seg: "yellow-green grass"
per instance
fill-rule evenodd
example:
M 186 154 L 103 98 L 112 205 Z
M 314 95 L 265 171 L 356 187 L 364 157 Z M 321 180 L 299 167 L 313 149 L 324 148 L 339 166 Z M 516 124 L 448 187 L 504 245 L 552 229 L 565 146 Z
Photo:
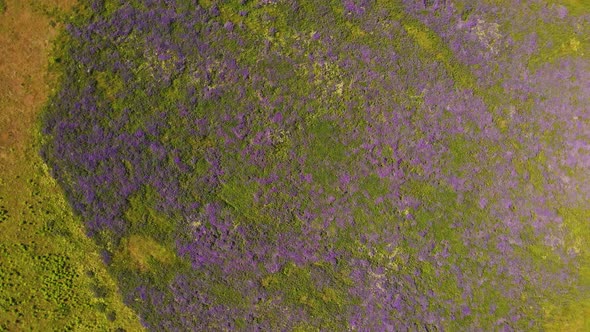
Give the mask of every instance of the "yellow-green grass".
M 37 118 L 56 80 L 47 73 L 51 44 L 57 35 L 61 26 L 55 19 L 59 15 L 68 13 L 74 4 L 73 0 L 51 0 L 35 1 L 5 0 L 6 10 L 0 17 L 0 331 L 140 331 L 142 328 L 136 315 L 123 304 L 116 285 L 107 272 L 99 254 L 99 249 L 84 233 L 82 220 L 74 215 L 62 192 L 38 154 Z

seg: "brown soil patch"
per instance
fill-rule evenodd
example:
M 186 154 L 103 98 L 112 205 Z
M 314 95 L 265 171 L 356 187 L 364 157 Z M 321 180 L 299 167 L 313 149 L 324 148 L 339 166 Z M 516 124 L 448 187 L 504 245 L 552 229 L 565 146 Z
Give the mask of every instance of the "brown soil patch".
M 48 75 L 49 57 L 53 42 L 61 27 L 46 13 L 65 12 L 75 4 L 75 0 L 0 0 L 0 5 L 6 2 L 7 10 L 0 13 L 0 239 L 2 278 L 0 282 L 0 331 L 63 331 L 69 328 L 78 331 L 114 330 L 142 331 L 136 315 L 123 304 L 114 282 L 102 264 L 96 245 L 83 234 L 82 221 L 74 216 L 57 184 L 48 174 L 47 167 L 39 157 L 36 139 L 37 119 L 56 81 Z M 59 278 L 70 280 L 72 284 L 55 283 L 55 269 L 39 267 L 39 257 L 56 257 L 67 263 L 69 270 L 59 274 Z M 100 286 L 108 290 L 104 295 L 97 296 L 93 290 Z M 101 312 L 96 305 L 106 308 Z M 5 273 L 5 271 L 18 271 L 18 273 Z
M 48 56 L 51 49 L 51 41 L 56 37 L 57 28 L 51 26 L 51 19 L 44 14 L 42 8 L 65 10 L 73 6 L 74 0 L 6 0 L 7 10 L 0 17 L 0 169 L 6 169 L 10 166 L 23 161 L 25 147 L 30 141 L 36 118 L 49 93 L 48 79 L 47 74 Z

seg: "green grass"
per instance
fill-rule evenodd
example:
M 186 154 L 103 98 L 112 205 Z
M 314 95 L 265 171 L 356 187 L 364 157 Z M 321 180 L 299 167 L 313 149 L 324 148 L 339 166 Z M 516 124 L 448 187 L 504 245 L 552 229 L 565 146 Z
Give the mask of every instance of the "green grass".
M 141 331 L 142 327 L 135 313 L 123 304 L 116 284 L 107 271 L 99 254 L 99 247 L 86 236 L 82 220 L 75 216 L 61 189 L 51 176 L 47 166 L 38 155 L 40 137 L 37 132 L 37 123 L 20 132 L 19 141 L 1 151 L 6 154 L 0 160 L 0 331 Z M 60 21 L 66 13 L 48 7 L 42 2 L 36 2 L 17 8 L 41 20 L 47 19 L 44 15 L 50 15 L 49 19 Z M 34 109 L 25 110 L 35 115 L 41 111 L 40 98 L 35 98 Z M 42 75 L 38 75 L 39 84 L 55 84 L 55 80 L 47 81 Z M 63 60 L 56 52 L 53 56 L 53 67 Z M 6 9 L 6 0 L 0 0 L 0 13 Z M 13 121 L 26 121 L 28 117 L 14 117 Z M 1 113 L 5 112 L 6 104 L 0 104 Z M 45 37 L 46 30 L 39 34 Z M 18 124 L 15 128 L 25 127 Z M 14 73 L 17 77 L 23 73 Z M 45 91 L 40 91 L 41 95 L 45 95 Z M 41 72 L 45 68 L 37 68 Z
M 50 326 L 56 330 L 87 330 L 124 328 L 131 331 L 140 330 L 135 314 L 121 303 L 116 286 L 97 255 L 98 249 L 83 233 L 82 221 L 73 215 L 59 188 L 47 173 L 47 168 L 35 154 L 36 146 L 29 146 L 26 158 L 0 176 L 0 255 L 10 258 L 0 264 L 0 330 L 39 329 Z M 453 222 L 468 219 L 490 222 L 490 216 L 476 208 L 472 198 L 460 203 L 457 199 L 458 195 L 445 184 L 435 185 L 414 180 L 403 185 L 401 193 L 418 197 L 427 205 L 412 211 L 404 211 L 397 215 L 385 215 L 369 200 L 363 202 L 370 206 L 369 211 L 355 210 L 355 219 L 370 232 L 398 221 L 408 234 L 418 231 L 402 221 L 404 213 L 413 213 L 419 230 L 428 229 L 437 243 L 448 242 L 457 263 L 470 255 L 459 230 L 450 227 Z M 153 239 L 149 234 L 168 234 L 175 227 L 168 216 L 161 215 L 151 208 L 157 194 L 151 188 L 145 188 L 130 199 L 129 207 L 124 216 L 132 225 L 132 233 L 125 237 L 118 248 L 111 244 L 121 266 L 133 267 L 143 274 L 158 264 L 163 270 L 176 263 L 176 256 L 168 249 L 170 238 Z M 280 295 L 288 305 L 300 308 L 319 321 L 324 329 L 343 329 L 346 323 L 333 320 L 333 315 L 352 303 L 345 291 L 334 285 L 318 288 L 313 283 L 315 267 L 304 267 L 288 264 L 282 270 L 263 279 L 262 284 L 269 291 Z M 306 170 L 312 174 L 315 182 L 328 187 L 338 179 L 332 168 L 346 159 L 346 146 L 334 139 L 339 129 L 322 118 L 334 110 L 320 110 L 320 115 L 306 119 L 311 139 Z M 458 63 L 449 49 L 440 38 L 417 20 L 404 15 L 392 4 L 392 17 L 401 20 L 406 33 L 421 49 L 420 57 L 441 62 L 461 89 L 475 88 L 475 79 L 467 67 Z M 435 275 L 436 269 L 431 262 L 412 261 L 405 266 L 384 248 L 375 247 L 371 259 L 381 265 L 389 261 L 393 270 L 409 273 L 416 267 L 421 271 L 420 288 L 435 288 L 441 298 L 460 302 L 461 287 L 449 271 L 443 269 L 443 278 Z M 257 34 L 266 35 L 271 24 L 263 18 L 267 15 L 275 19 L 278 32 L 275 36 L 267 36 L 277 47 L 286 47 L 290 40 L 282 34 L 290 29 L 281 6 L 269 6 L 244 19 L 236 14 L 236 1 L 232 1 L 221 7 L 222 18 L 237 22 L 242 21 Z M 269 222 L 265 212 L 253 199 L 259 188 L 236 180 L 224 182 L 216 195 L 249 222 Z M 548 29 L 540 40 L 560 40 L 551 48 L 531 59 L 531 66 L 578 54 L 580 50 L 588 49 L 586 41 L 577 39 L 566 32 Z M 560 211 L 567 226 L 571 231 L 570 248 L 589 256 L 582 244 L 590 237 L 584 223 L 590 216 L 586 210 L 571 209 Z M 472 142 L 461 135 L 449 141 L 448 156 L 452 170 L 458 170 L 474 162 L 479 142 Z M 514 167 L 520 177 L 529 176 L 535 189 L 542 190 L 544 158 L 540 156 L 536 159 L 524 162 L 515 161 Z M 246 305 L 242 295 L 230 285 L 217 283 L 210 289 L 219 302 L 235 306 Z M 587 316 L 590 306 L 586 299 L 578 307 L 571 303 L 546 304 L 547 312 L 565 317 Z M 499 314 L 506 314 L 512 304 L 489 284 L 476 292 L 472 301 L 488 304 L 490 295 L 495 294 Z M 96 78 L 99 87 L 109 100 L 122 89 L 119 77 L 98 73 Z M 386 184 L 374 174 L 361 180 L 360 187 L 374 199 L 388 192 Z M 337 67 L 316 67 L 316 74 L 323 78 L 318 84 L 339 84 L 342 75 Z M 538 261 L 559 262 L 555 254 L 549 255 L 545 246 L 530 246 L 523 251 Z M 343 232 L 337 246 L 353 252 L 369 251 Z M 502 90 L 474 91 L 483 97 L 491 108 L 495 108 Z M 365 37 L 362 27 L 346 21 L 343 25 L 350 38 L 361 39 Z M 166 101 L 177 100 L 184 82 L 177 81 L 162 95 Z M 580 0 L 563 1 L 573 15 L 588 9 Z M 488 257 L 484 254 L 476 262 L 474 258 L 464 270 L 468 273 Z M 172 128 L 161 138 L 167 142 L 178 138 Z M 192 140 L 191 144 L 200 149 L 211 142 Z M 509 124 L 498 116 L 497 126 L 503 131 Z M 203 174 L 209 166 L 201 159 L 197 168 Z M 483 278 L 497 279 L 493 270 L 484 272 Z M 345 276 L 334 276 L 341 284 L 349 283 Z M 276 158 L 286 158 L 286 153 L 277 148 Z M 453 326 L 458 329 L 467 325 L 459 319 Z M 587 269 L 581 269 L 580 273 L 584 278 L 590 276 Z M 243 169 L 246 174 L 257 174 L 255 169 Z M 314 330 L 306 325 L 300 325 L 297 330 Z M 588 321 L 583 321 L 576 326 L 589 328 Z M 0 0 L 0 13 L 5 7 L 4 0 Z M 286 134 L 284 145 L 292 144 Z M 285 65 L 281 70 L 290 71 L 290 67 Z M 304 28 L 312 31 L 313 24 Z M 115 103 L 115 109 L 123 108 Z
M 551 3 L 565 6 L 567 9 L 569 14 L 576 16 L 587 14 L 590 12 L 590 2 L 583 0 L 550 0 L 549 3 Z
M 122 303 L 116 285 L 108 273 L 98 254 L 99 249 L 84 233 L 81 220 L 74 216 L 59 187 L 47 172 L 47 167 L 34 152 L 35 146 L 29 146 L 23 161 L 10 168 L 4 170 L 0 176 L 0 204 L 3 212 L 0 221 L 0 331 L 36 330 L 55 331 L 87 331 L 123 329 L 127 331 L 138 331 L 142 329 L 135 314 Z
M 344 307 L 352 303 L 353 299 L 342 289 L 337 285 L 318 288 L 314 283 L 312 276 L 313 267 L 309 268 L 300 267 L 292 263 L 284 265 L 281 271 L 269 275 L 262 279 L 262 286 L 267 290 L 271 292 L 280 294 L 283 299 L 287 304 L 304 309 L 314 319 L 319 321 L 321 328 L 331 330 L 343 330 L 347 324 L 343 321 L 338 321 L 335 314 L 342 311 Z M 323 266 L 329 269 L 329 264 L 325 265 L 320 264 L 317 266 Z M 301 326 L 301 328 L 311 328 L 306 326 Z

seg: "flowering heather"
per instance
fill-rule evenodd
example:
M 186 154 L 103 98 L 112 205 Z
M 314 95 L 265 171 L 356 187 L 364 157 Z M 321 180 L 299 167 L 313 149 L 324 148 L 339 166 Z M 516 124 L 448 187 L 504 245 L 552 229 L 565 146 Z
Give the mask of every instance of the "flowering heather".
M 138 313 L 146 329 L 157 331 L 224 330 L 270 331 L 543 330 L 560 319 L 588 314 L 589 254 L 583 243 L 590 239 L 588 227 L 590 182 L 584 175 L 590 169 L 589 110 L 590 101 L 589 12 L 574 0 L 569 8 L 545 1 L 487 1 L 281 0 L 271 1 L 94 0 L 81 7 L 69 27 L 63 50 L 63 79 L 44 116 L 45 143 L 41 152 L 91 236 L 103 249 L 103 259 L 118 281 L 126 303 Z

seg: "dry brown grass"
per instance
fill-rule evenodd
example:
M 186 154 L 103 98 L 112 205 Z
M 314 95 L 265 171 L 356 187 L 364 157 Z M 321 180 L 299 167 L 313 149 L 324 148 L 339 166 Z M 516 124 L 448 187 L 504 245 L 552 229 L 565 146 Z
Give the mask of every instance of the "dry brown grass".
M 0 15 L 0 211 L 6 211 L 0 220 L 0 275 L 0 302 L 4 303 L 0 315 L 0 330 L 17 331 L 37 331 L 64 330 L 68 327 L 78 330 L 114 330 L 120 327 L 127 331 L 139 331 L 141 327 L 135 314 L 123 304 L 114 282 L 101 262 L 97 247 L 84 234 L 81 221 L 73 215 L 59 187 L 48 174 L 46 166 L 38 155 L 36 137 L 37 119 L 57 80 L 48 73 L 49 57 L 52 50 L 52 43 L 59 33 L 60 25 L 53 21 L 44 9 L 65 13 L 74 6 L 75 0 L 5 0 L 8 9 Z M 38 257 L 63 257 L 71 270 L 58 272 L 72 278 L 72 283 L 65 286 L 54 283 L 55 272 L 39 266 Z M 91 288 L 97 284 L 108 290 L 107 295 L 95 296 Z M 59 301 L 51 301 L 52 296 L 58 296 Z M 11 305 L 4 311 L 6 302 Z
M 37 0 L 33 1 L 19 0 L 6 0 L 7 10 L 0 18 L 0 166 L 22 162 L 23 151 L 31 139 L 30 130 L 40 110 L 48 95 L 49 89 L 47 72 L 48 56 L 51 49 L 51 42 L 56 36 L 58 29 L 50 25 L 50 18 L 44 15 L 40 9 L 43 6 L 65 10 L 71 8 L 74 4 L 74 0 Z

